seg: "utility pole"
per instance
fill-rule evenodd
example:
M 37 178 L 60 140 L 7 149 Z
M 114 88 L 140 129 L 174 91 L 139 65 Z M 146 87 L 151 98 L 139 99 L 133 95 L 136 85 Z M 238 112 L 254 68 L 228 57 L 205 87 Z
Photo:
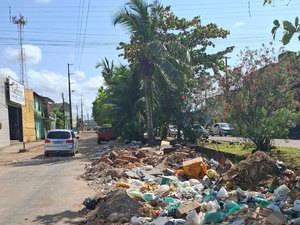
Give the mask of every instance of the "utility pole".
M 82 130 L 82 132 L 84 127 L 83 114 L 83 107 L 82 94 L 81 96 L 81 118 Z
M 13 23 L 18 25 L 19 31 L 19 46 L 20 44 L 19 51 L 19 58 L 20 70 L 20 74 L 21 84 L 24 85 L 25 69 L 25 52 L 23 46 L 23 29 L 27 22 L 25 18 L 23 18 L 25 17 L 20 15 L 18 19 L 16 16 L 12 17 L 12 21 Z
M 76 112 L 77 110 L 76 117 L 76 127 L 78 132 L 79 130 L 79 122 L 78 124 L 79 120 L 78 122 L 79 118 L 78 111 L 78 107 L 76 104 Z
M 71 64 L 68 63 L 67 66 L 68 64 L 68 81 L 69 97 L 69 103 L 70 119 L 70 127 L 71 131 L 73 127 L 72 124 L 72 110 L 71 95 L 71 90 L 70 75 L 70 70 L 69 68 Z
M 19 30 L 19 46 L 20 44 L 19 51 L 19 58 L 20 72 L 20 76 L 21 84 L 24 86 L 25 81 L 24 83 L 25 69 L 25 53 L 23 47 L 23 29 L 25 25 L 27 22 L 25 18 L 25 17 L 20 15 L 18 19 L 17 18 L 16 16 L 13 17 L 12 18 L 10 14 L 11 23 L 12 22 L 18 26 Z M 19 152 L 24 152 L 28 151 L 26 148 L 25 144 L 24 135 L 24 128 L 23 131 L 23 136 L 22 140 L 23 144 L 23 149 L 20 149 Z M 17 129 L 20 129 L 19 119 L 18 121 L 17 119 L 18 126 L 19 128 Z M 11 12 L 9 7 L 9 11 L 11 14 Z M 19 131 L 20 133 L 20 130 Z
M 62 97 L 62 103 L 63 117 L 63 127 L 65 130 L 65 114 L 64 101 L 64 93 L 61 93 Z

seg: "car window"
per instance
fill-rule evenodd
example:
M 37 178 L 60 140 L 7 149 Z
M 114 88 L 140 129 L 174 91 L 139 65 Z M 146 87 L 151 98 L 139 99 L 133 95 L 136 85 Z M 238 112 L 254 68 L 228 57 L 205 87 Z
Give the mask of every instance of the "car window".
M 228 127 L 228 124 L 226 123 L 222 123 L 221 122 L 220 127 Z
M 52 139 L 66 139 L 70 138 L 70 132 L 64 131 L 52 131 L 54 132 L 49 132 L 47 136 L 47 138 Z
M 110 128 L 101 128 L 97 131 L 100 132 L 110 132 L 113 130 Z

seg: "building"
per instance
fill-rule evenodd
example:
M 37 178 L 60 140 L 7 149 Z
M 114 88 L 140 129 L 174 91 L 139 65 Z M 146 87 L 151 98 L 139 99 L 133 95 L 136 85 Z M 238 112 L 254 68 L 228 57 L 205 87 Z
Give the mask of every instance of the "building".
M 22 112 L 23 130 L 23 139 L 25 143 L 29 142 L 36 141 L 35 119 L 34 114 L 34 106 L 33 102 L 34 102 L 33 94 L 33 90 L 27 89 L 25 91 L 25 104 L 22 108 Z
M 8 111 L 8 107 L 6 103 L 6 91 L 7 87 L 6 82 L 6 77 L 0 75 L 0 147 L 10 146 L 10 141 L 9 122 Z

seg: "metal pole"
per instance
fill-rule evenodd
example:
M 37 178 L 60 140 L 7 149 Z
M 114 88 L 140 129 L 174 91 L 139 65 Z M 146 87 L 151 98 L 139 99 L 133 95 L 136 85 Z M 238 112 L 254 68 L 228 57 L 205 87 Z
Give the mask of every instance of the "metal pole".
M 70 75 L 70 71 L 69 66 L 72 65 L 68 63 L 68 80 L 69 96 L 69 103 L 70 119 L 70 127 L 71 131 L 73 127 L 72 124 L 72 110 L 71 95 L 71 90 Z

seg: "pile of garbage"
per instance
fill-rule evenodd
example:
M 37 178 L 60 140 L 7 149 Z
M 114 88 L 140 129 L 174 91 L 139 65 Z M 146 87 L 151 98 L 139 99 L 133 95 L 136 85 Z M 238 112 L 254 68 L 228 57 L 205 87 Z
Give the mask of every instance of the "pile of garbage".
M 86 167 L 86 172 L 82 177 L 95 183 L 100 194 L 84 203 L 86 207 L 92 210 L 88 216 L 81 224 L 95 225 L 100 224 L 169 225 L 184 224 L 191 225 L 214 224 L 241 225 L 268 224 L 273 225 L 290 224 L 295 225 L 300 223 L 300 178 L 294 171 L 290 170 L 281 162 L 275 160 L 263 152 L 257 152 L 235 165 L 228 159 L 219 162 L 213 159 L 208 159 L 200 153 L 192 149 L 185 147 L 184 148 L 174 149 L 167 154 L 159 148 L 138 148 L 130 149 L 114 148 L 105 152 L 98 158 Z

